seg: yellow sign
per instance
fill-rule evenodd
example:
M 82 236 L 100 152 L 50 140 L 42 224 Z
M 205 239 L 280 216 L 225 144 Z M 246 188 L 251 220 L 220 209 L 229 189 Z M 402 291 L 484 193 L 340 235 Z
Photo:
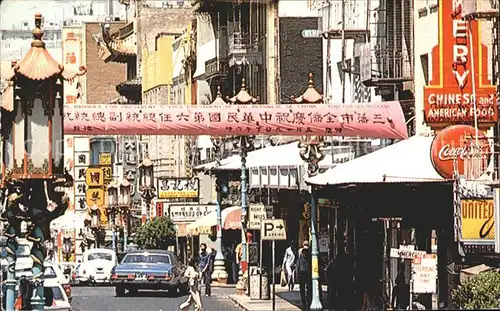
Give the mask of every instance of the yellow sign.
M 482 240 L 484 241 L 489 240 L 493 241 L 495 239 L 494 208 L 494 199 L 461 199 L 462 215 L 462 240 Z
M 109 181 L 113 179 L 113 174 L 112 167 L 110 166 L 106 166 L 102 167 L 104 177 L 103 177 L 105 181 Z
M 86 202 L 89 207 L 91 207 L 95 205 L 99 207 L 103 206 L 105 203 L 105 193 L 103 188 L 88 188 L 86 192 Z
M 100 153 L 99 156 L 99 165 L 108 166 L 112 165 L 112 157 L 111 153 Z
M 319 270 L 318 263 L 318 259 L 317 257 L 313 257 L 311 263 L 312 271 L 312 275 L 318 277 L 319 277 Z
M 102 168 L 87 168 L 85 173 L 86 175 L 86 183 L 88 187 L 99 187 L 103 186 L 104 182 L 104 173 Z

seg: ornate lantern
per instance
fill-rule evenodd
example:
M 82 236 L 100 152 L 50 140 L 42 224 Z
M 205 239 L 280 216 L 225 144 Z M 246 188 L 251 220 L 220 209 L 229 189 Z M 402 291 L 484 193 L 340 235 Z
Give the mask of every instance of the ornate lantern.
M 118 186 L 115 182 L 111 182 L 109 186 L 108 187 L 108 206 L 114 206 L 118 204 Z
M 119 205 L 125 207 L 129 206 L 130 205 L 131 195 L 131 184 L 127 179 L 123 179 L 123 181 L 121 183 L 119 189 L 120 187 Z
M 146 153 L 143 160 L 139 166 L 139 174 L 140 178 L 139 183 L 140 181 L 141 192 L 145 189 L 154 189 L 154 178 L 153 169 L 154 171 L 153 163 L 149 158 L 148 154 Z
M 80 67 L 78 72 L 70 72 L 55 61 L 46 49 L 41 28 L 42 15 L 38 12 L 35 16 L 35 25 L 31 47 L 23 59 L 12 66 L 8 81 L 8 85 L 4 92 L 2 103 L 3 112 L 2 117 L 2 129 L 4 158 L 2 162 L 2 177 L 8 172 L 13 180 L 31 179 L 53 179 L 64 174 L 63 123 L 63 80 L 73 80 L 76 76 L 85 74 L 85 67 Z

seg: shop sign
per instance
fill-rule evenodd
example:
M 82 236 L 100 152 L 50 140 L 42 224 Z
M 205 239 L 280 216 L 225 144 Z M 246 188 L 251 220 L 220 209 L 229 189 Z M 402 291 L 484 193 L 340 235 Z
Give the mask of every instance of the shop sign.
M 187 198 L 194 199 L 199 197 L 199 178 L 158 178 L 158 198 L 161 199 Z
M 86 183 L 88 187 L 100 187 L 104 185 L 104 173 L 102 168 L 87 168 L 85 173 L 85 177 Z
M 491 148 L 486 135 L 481 131 L 477 131 L 478 135 L 477 139 L 479 146 L 475 146 L 476 137 L 476 131 L 474 127 L 467 125 L 452 125 L 440 131 L 434 139 L 431 145 L 431 160 L 434 167 L 441 176 L 446 179 L 451 179 L 454 175 L 454 162 L 456 158 L 457 173 L 464 176 L 467 158 L 475 158 L 481 161 L 474 161 L 477 167 L 474 172 L 475 176 L 467 176 L 471 179 L 475 179 L 481 176 L 486 171 L 491 155 Z
M 64 68 L 76 72 L 80 71 L 81 61 L 81 31 L 79 27 L 74 27 L 70 28 L 64 27 L 62 31 L 63 43 L 63 56 Z M 81 77 L 77 76 L 70 81 L 64 81 L 64 104 L 72 105 L 81 104 L 83 95 L 80 79 Z
M 427 254 L 422 257 L 416 257 L 413 259 L 412 266 L 413 293 L 417 293 L 421 294 L 428 293 L 436 293 L 437 283 L 437 256 L 434 254 Z
M 462 219 L 462 240 L 466 241 L 471 240 L 481 241 L 483 245 L 485 240 L 493 243 L 495 238 L 494 199 L 461 199 Z
M 105 194 L 104 189 L 100 188 L 88 188 L 86 194 L 86 202 L 87 206 L 91 207 L 94 206 L 102 207 L 105 203 Z
M 111 153 L 100 153 L 99 156 L 99 165 L 106 166 L 108 166 L 112 165 L 112 157 Z
M 199 205 L 195 204 L 191 205 L 177 205 L 171 204 L 169 207 L 169 216 L 173 222 L 193 222 L 198 219 L 211 213 L 216 211 L 216 205 Z
M 424 251 L 415 250 L 415 246 L 413 245 L 401 245 L 399 249 L 395 248 L 391 248 L 390 251 L 390 257 L 392 258 L 407 259 L 412 259 L 416 257 L 420 257 L 426 254 L 426 252 Z
M 461 9 L 462 1 L 439 1 L 439 44 L 432 50 L 432 76 L 428 85 L 424 87 L 424 111 L 426 123 L 432 128 L 441 128 L 453 123 L 474 123 L 474 117 L 476 114 L 481 127 L 489 127 L 498 120 L 498 114 L 496 88 L 488 79 L 488 48 L 482 41 L 479 30 L 480 22 L 476 20 L 466 21 L 461 19 Z M 474 111 L 474 94 L 475 93 L 476 108 Z M 472 89 L 475 83 L 475 90 Z
M 267 215 L 266 208 L 263 204 L 250 204 L 249 209 L 249 216 L 248 229 L 253 230 L 260 230 L 261 226 L 261 221 L 267 219 Z

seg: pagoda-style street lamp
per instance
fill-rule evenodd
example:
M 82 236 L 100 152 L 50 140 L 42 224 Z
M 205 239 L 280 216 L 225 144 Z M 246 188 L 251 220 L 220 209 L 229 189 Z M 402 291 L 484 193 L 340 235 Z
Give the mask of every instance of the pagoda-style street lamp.
M 317 220 L 317 209 L 316 200 L 314 192 L 314 186 L 311 186 L 310 198 L 311 202 L 310 228 L 311 236 L 311 262 L 312 284 L 312 301 L 309 310 L 322 310 L 322 306 L 320 297 L 319 270 L 318 256 L 319 252 L 316 230 Z M 299 144 L 301 158 L 307 163 L 307 172 L 309 177 L 316 176 L 319 172 L 319 163 L 325 156 L 323 149 L 324 146 L 323 137 L 311 136 L 313 137 L 303 137 Z M 310 74 L 307 88 L 303 95 L 291 99 L 296 103 L 314 104 L 323 103 L 323 97 L 314 87 L 312 72 Z
M 43 277 L 45 252 L 45 232 L 50 232 L 50 222 L 64 213 L 68 205 L 68 197 L 64 195 L 64 188 L 72 185 L 72 177 L 64 172 L 63 147 L 63 80 L 73 80 L 76 76 L 85 74 L 85 68 L 81 67 L 79 71 L 71 72 L 55 61 L 46 49 L 41 28 L 42 16 L 38 12 L 35 16 L 35 25 L 31 47 L 23 59 L 12 66 L 7 88 L 3 90 L 2 109 L 2 143 L 3 149 L 2 170 L 2 182 L 9 196 L 8 207 L 2 216 L 9 224 L 5 234 L 9 241 L 6 245 L 10 270 L 6 282 L 6 310 L 13 310 L 15 283 L 12 269 L 15 263 L 16 237 L 20 237 L 19 222 L 27 219 L 32 223 L 25 237 L 33 243 L 31 250 L 34 290 L 31 306 L 35 310 L 44 310 L 44 302 Z
M 146 220 L 150 218 L 151 212 L 151 203 L 153 199 L 156 195 L 155 191 L 156 191 L 154 184 L 154 168 L 153 163 L 150 159 L 147 151 L 142 161 L 139 166 L 139 180 L 141 197 L 145 200 L 146 204 Z
M 118 207 L 118 193 L 119 187 L 114 181 L 109 184 L 108 189 L 108 206 L 107 208 L 108 216 L 110 220 L 112 232 L 112 250 L 116 252 L 116 237 L 115 222 L 116 214 Z
M 128 227 L 128 221 L 130 213 L 131 201 L 132 185 L 127 179 L 123 179 L 122 183 L 120 185 L 119 200 L 118 200 L 120 208 L 120 224 L 123 228 L 124 237 L 123 242 L 123 250 L 125 253 L 127 249 Z
M 228 275 L 225 269 L 224 257 L 222 250 L 222 227 L 221 208 L 222 194 L 227 191 L 227 186 L 220 182 L 223 180 L 217 176 L 216 181 L 216 194 L 217 192 L 216 203 L 217 222 L 216 231 L 216 240 L 215 245 L 216 251 L 216 255 L 214 263 L 214 270 L 212 275 L 212 279 L 216 280 L 220 283 L 224 283 L 227 282 Z M 211 140 L 214 147 L 216 153 L 220 154 L 223 142 L 220 137 L 212 137 Z M 216 98 L 210 105 L 226 105 L 226 102 L 222 99 L 222 95 L 220 89 L 219 85 Z
M 242 257 L 241 261 L 240 274 L 243 280 L 243 274 L 247 271 L 248 267 L 247 233 L 247 191 L 246 158 L 248 153 L 253 147 L 253 136 L 239 136 L 234 143 L 240 149 L 241 165 L 241 218 L 242 228 L 241 232 L 242 244 Z M 246 89 L 245 79 L 242 79 L 242 83 L 240 91 L 232 98 L 227 97 L 227 100 L 232 104 L 242 105 L 258 103 L 259 99 L 258 97 L 254 97 L 249 94 Z M 244 288 L 244 284 L 240 285 Z

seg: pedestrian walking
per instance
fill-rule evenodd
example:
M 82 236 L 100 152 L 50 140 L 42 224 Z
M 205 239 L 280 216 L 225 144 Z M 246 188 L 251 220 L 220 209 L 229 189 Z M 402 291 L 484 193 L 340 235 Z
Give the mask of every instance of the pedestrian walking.
M 201 273 L 203 282 L 205 287 L 205 296 L 210 296 L 211 294 L 211 266 L 212 256 L 211 251 L 209 252 L 207 251 L 207 247 L 205 243 L 202 243 L 200 246 L 199 269 L 200 268 Z
M 303 310 L 307 310 L 309 308 L 311 301 L 311 289 L 310 285 L 311 277 L 311 272 L 309 258 L 309 248 L 303 248 L 300 254 L 297 262 L 297 266 L 299 282 L 300 294 Z
M 285 254 L 283 259 L 282 270 L 286 272 L 286 283 L 287 281 L 289 291 L 292 291 L 294 286 L 294 278 L 296 266 L 296 258 L 295 242 L 291 241 L 288 248 L 286 249 Z
M 188 278 L 189 291 L 189 295 L 186 301 L 180 305 L 180 310 L 184 311 L 188 311 L 193 303 L 195 304 L 195 311 L 203 311 L 201 298 L 199 290 L 199 274 L 196 270 L 195 265 L 195 259 L 191 258 L 188 263 L 188 266 L 184 274 L 184 277 Z

